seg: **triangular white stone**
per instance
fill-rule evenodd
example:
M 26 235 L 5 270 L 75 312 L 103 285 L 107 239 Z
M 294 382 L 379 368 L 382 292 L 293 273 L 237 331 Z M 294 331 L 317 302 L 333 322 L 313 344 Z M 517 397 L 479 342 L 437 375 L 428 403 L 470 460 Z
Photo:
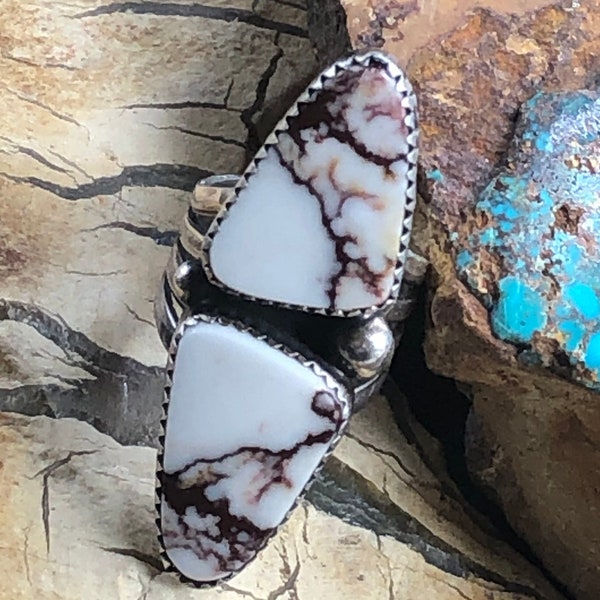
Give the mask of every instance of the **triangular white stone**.
M 252 559 L 284 520 L 345 425 L 349 415 L 349 399 L 346 392 L 312 367 L 236 326 L 217 322 L 200 322 L 187 328 L 178 346 L 168 409 L 161 481 L 160 528 L 167 557 L 182 575 L 199 582 L 215 582 L 241 569 Z
M 416 135 L 414 96 L 406 79 L 397 76 L 398 68 L 375 52 L 362 62 L 346 61 L 342 70 L 324 81 L 320 89 L 298 104 L 276 132 L 277 144 L 271 145 L 223 216 L 215 222 L 208 235 L 207 270 L 219 284 L 244 295 L 302 308 L 347 312 L 367 309 L 384 303 L 391 295 L 397 278 L 398 256 L 406 204 L 414 201 L 414 188 L 408 192 L 407 175 L 416 160 L 415 148 L 407 141 Z

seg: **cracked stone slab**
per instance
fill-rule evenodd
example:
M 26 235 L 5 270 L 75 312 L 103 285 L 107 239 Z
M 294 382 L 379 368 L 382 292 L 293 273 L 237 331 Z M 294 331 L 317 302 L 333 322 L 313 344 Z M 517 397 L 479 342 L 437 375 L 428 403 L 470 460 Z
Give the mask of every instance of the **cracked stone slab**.
M 165 354 L 153 324 L 153 298 L 196 181 L 214 173 L 241 172 L 259 141 L 316 72 L 315 58 L 306 31 L 306 12 L 302 2 L 280 2 L 275 0 L 197 3 L 181 0 L 174 2 L 22 2 L 6 0 L 0 18 L 2 34 L 0 100 L 4 109 L 0 117 L 0 310 L 3 358 L 0 364 L 0 406 L 21 412 L 85 418 L 125 443 L 150 443 L 156 438 Z
M 33 304 L 0 299 L 0 403 L 4 409 L 32 415 L 42 414 L 57 417 L 72 416 L 89 421 L 102 431 L 109 432 L 117 439 L 125 443 L 153 444 L 157 440 L 164 380 L 162 368 L 147 366 L 133 359 L 109 351 L 94 343 L 88 336 L 70 327 L 62 317 Z
M 296 95 L 315 72 L 315 61 L 305 29 L 305 10 L 299 5 L 266 0 L 255 4 L 242 0 L 236 3 L 150 2 L 130 3 L 92 2 L 28 3 L 7 0 L 0 17 L 2 35 L 0 100 L 4 108 L 0 121 L 0 196 L 10 201 L 0 203 L 0 273 L 4 281 L 3 298 L 42 306 L 106 349 L 152 366 L 164 360 L 152 326 L 152 299 L 176 229 L 196 181 L 212 173 L 240 172 L 273 117 L 285 112 L 287 97 Z M 43 34 L 36 34 L 40 22 L 46 23 Z
M 513 527 L 551 574 L 564 585 L 565 593 L 582 600 L 595 600 L 600 593 L 598 570 L 600 490 L 598 447 L 600 440 L 600 404 L 596 393 L 559 378 L 544 368 L 517 364 L 518 348 L 493 336 L 487 308 L 457 279 L 457 253 L 474 230 L 485 226 L 483 214 L 474 207 L 481 192 L 505 165 L 519 109 L 538 92 L 564 92 L 597 88 L 600 65 L 600 41 L 595 33 L 600 25 L 599 5 L 591 0 L 571 1 L 540 0 L 500 2 L 495 0 L 424 3 L 377 0 L 341 0 L 347 16 L 347 38 L 355 49 L 376 44 L 397 57 L 413 82 L 419 98 L 421 131 L 420 160 L 421 173 L 420 190 L 424 200 L 413 230 L 413 243 L 432 262 L 430 318 L 425 349 L 429 366 L 442 375 L 458 380 L 473 400 L 465 442 L 471 472 L 502 509 Z M 491 276 L 497 266 L 483 257 Z
M 386 404 L 380 400 L 357 419 L 347 442 L 310 495 L 259 558 L 234 579 L 213 590 L 200 591 L 181 585 L 173 574 L 161 571 L 154 522 L 154 476 L 155 451 L 147 447 L 123 446 L 84 423 L 71 419 L 32 418 L 11 413 L 0 413 L 0 451 L 4 459 L 0 479 L 5 491 L 0 520 L 0 566 L 14 598 L 98 598 L 141 599 L 215 598 L 215 594 L 228 600 L 238 598 L 299 600 L 320 595 L 332 600 L 353 597 L 387 600 L 393 597 L 488 600 L 557 600 L 561 598 L 528 564 L 493 540 L 482 533 L 458 533 L 458 519 L 453 526 L 456 532 L 445 533 L 451 508 L 426 516 L 427 504 L 439 502 L 440 486 L 425 466 L 417 450 L 388 426 L 378 435 L 378 423 L 391 423 Z M 468 540 L 473 535 L 481 541 L 469 549 L 458 539 Z M 410 501 L 401 501 L 405 491 L 413 495 Z M 454 518 L 461 519 L 461 511 L 455 511 Z
M 0 384 L 5 391 L 9 392 L 22 386 L 32 386 L 37 385 L 41 387 L 53 385 L 64 385 L 65 389 L 73 388 L 81 382 L 91 378 L 91 374 L 82 367 L 67 349 L 61 348 L 32 328 L 15 321 L 0 321 L 0 355 L 3 369 L 0 373 Z

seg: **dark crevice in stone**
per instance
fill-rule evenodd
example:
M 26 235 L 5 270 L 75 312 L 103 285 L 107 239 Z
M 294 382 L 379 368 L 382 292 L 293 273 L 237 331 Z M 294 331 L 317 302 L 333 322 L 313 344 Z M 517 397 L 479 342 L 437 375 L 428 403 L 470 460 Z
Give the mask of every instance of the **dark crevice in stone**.
M 13 144 L 16 150 L 21 153 L 28 156 L 37 162 L 50 169 L 56 172 L 64 174 L 68 174 L 67 170 L 52 163 L 39 153 L 31 148 L 15 144 L 10 139 L 0 135 L 0 138 Z
M 546 600 L 538 591 L 528 586 L 509 580 L 474 561 L 436 536 L 412 516 L 404 511 L 399 506 L 383 496 L 372 483 L 335 458 L 330 458 L 320 476 L 311 487 L 307 497 L 315 507 L 339 518 L 350 524 L 364 528 L 380 536 L 389 536 L 405 544 L 423 557 L 425 561 L 446 573 L 465 579 L 476 577 L 488 582 L 501 586 L 504 591 L 515 593 L 537 600 Z
M 156 557 L 132 548 L 125 548 L 103 547 L 101 548 L 106 552 L 122 556 L 131 557 L 149 566 L 156 571 L 162 571 L 163 569 L 161 561 Z
M 187 165 L 165 164 L 153 164 L 151 165 L 141 165 L 127 166 L 117 175 L 97 178 L 91 182 L 72 187 L 63 186 L 35 177 L 19 177 L 2 173 L 3 176 L 12 181 L 28 184 L 45 190 L 65 200 L 79 200 L 90 199 L 98 196 L 116 194 L 126 187 L 162 187 L 187 191 L 192 191 L 197 181 L 214 174 L 210 171 Z
M 128 110 L 142 109 L 161 110 L 182 110 L 191 108 L 192 109 L 198 108 L 203 109 L 228 110 L 234 112 L 239 112 L 235 109 L 228 108 L 225 103 L 220 103 L 196 101 L 184 101 L 182 102 L 152 103 L 139 103 L 121 106 L 117 108 Z
M 256 115 L 262 111 L 264 106 L 268 87 L 271 80 L 277 69 L 278 64 L 283 55 L 283 50 L 277 45 L 277 50 L 271 59 L 266 69 L 259 79 L 256 89 L 255 99 L 252 105 L 242 111 L 240 117 L 247 130 L 247 137 L 245 144 L 248 160 L 255 155 L 262 143 L 264 136 L 259 133 L 257 125 L 254 119 Z M 279 38 L 275 38 L 276 46 Z
M 222 143 L 228 145 L 233 145 L 245 149 L 246 147 L 244 143 L 238 140 L 219 135 L 210 134 L 181 127 L 175 126 L 171 126 L 167 127 L 160 127 L 157 129 L 170 129 L 188 135 Z
M 281 5 L 286 6 L 300 10 L 306 10 L 306 5 L 303 4 L 298 2 L 294 2 L 289 0 L 271 0 L 275 3 Z
M 175 131 L 187 135 L 221 143 L 236 146 L 245 149 L 245 144 L 239 140 L 219 135 L 211 134 L 196 130 L 174 125 L 164 126 L 158 126 L 151 123 L 144 123 L 148 126 L 160 131 L 166 130 Z
M 235 22 L 243 23 L 257 28 L 270 30 L 302 38 L 307 38 L 307 31 L 295 25 L 269 19 L 261 16 L 250 10 L 229 7 L 211 6 L 199 4 L 180 4 L 164 2 L 148 2 L 122 2 L 105 5 L 78 14 L 73 18 L 86 18 L 119 13 L 146 14 L 160 16 L 198 17 L 230 23 Z
M 42 492 L 41 503 L 42 521 L 44 530 L 46 545 L 46 552 L 50 554 L 50 516 L 51 512 L 50 505 L 50 485 L 49 487 L 50 478 L 56 471 L 70 462 L 73 457 L 94 454 L 97 450 L 83 450 L 81 451 L 74 451 L 70 452 L 64 457 L 55 461 L 36 473 L 33 477 L 37 477 L 42 476 Z
M 533 565 L 566 599 L 575 600 L 574 596 L 546 569 L 528 544 L 513 530 L 501 508 L 470 477 L 466 460 L 465 437 L 467 421 L 471 408 L 471 400 L 459 391 L 454 380 L 435 374 L 427 368 L 423 348 L 428 306 L 426 290 L 422 289 L 415 304 L 416 308 L 405 324 L 404 334 L 391 366 L 391 375 L 397 387 L 407 399 L 409 411 L 426 431 L 439 441 L 443 449 L 447 472 L 462 494 L 465 502 L 488 521 L 493 528 L 495 536 L 504 541 Z M 419 443 L 415 436 L 406 431 L 406 420 L 402 407 L 390 403 L 397 422 L 404 435 L 419 448 Z M 427 465 L 426 452 L 422 449 L 418 452 Z M 477 520 L 482 527 L 481 516 Z
M 400 470 L 412 478 L 416 476 L 414 472 L 402 462 L 402 461 L 399 455 L 393 452 L 384 450 L 376 446 L 361 439 L 350 432 L 346 431 L 344 435 L 346 438 L 351 439 L 366 449 L 375 453 L 381 456 L 385 456 L 392 460 Z
M 324 68 L 352 50 L 346 23 L 347 19 L 346 14 L 339 0 L 309 0 L 307 10 L 308 27 L 309 37 L 316 50 L 319 68 Z
M 92 229 L 84 230 L 90 232 L 106 229 L 120 229 L 132 233 L 141 237 L 145 237 L 154 241 L 157 245 L 171 247 L 176 241 L 179 235 L 179 231 L 175 230 L 161 230 L 156 227 L 144 226 L 138 226 L 128 222 L 116 221 L 101 225 Z
M 25 385 L 10 389 L 0 389 L 0 410 L 13 411 L 32 416 L 40 414 L 57 418 L 70 417 L 86 421 L 124 445 L 141 444 L 157 447 L 164 381 L 163 369 L 146 366 L 131 358 L 124 357 L 100 347 L 83 334 L 69 327 L 60 317 L 53 315 L 34 305 L 14 301 L 0 300 L 0 320 L 9 320 L 22 323 L 29 326 L 64 350 L 67 356 L 65 361 L 86 371 L 91 377 L 44 385 Z

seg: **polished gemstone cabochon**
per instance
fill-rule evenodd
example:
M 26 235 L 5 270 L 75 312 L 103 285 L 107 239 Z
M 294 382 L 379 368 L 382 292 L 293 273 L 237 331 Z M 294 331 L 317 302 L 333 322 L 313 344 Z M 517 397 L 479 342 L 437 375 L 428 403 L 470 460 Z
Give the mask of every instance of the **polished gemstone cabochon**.
M 408 245 L 415 194 L 417 147 L 416 101 L 408 81 L 396 65 L 378 52 L 338 63 L 322 75 L 286 116 L 243 176 L 235 197 L 213 224 L 207 238 L 206 269 L 221 286 L 248 296 L 308 310 L 338 313 L 366 310 L 383 304 L 393 293 L 400 276 L 402 255 Z
M 328 452 L 337 441 L 348 419 L 350 406 L 347 392 L 319 367 L 232 324 L 217 320 L 195 318 L 184 323 L 182 336 L 177 344 L 167 416 L 160 482 L 160 529 L 167 558 L 180 573 L 192 581 L 210 583 L 231 575 L 252 560 L 283 521 Z

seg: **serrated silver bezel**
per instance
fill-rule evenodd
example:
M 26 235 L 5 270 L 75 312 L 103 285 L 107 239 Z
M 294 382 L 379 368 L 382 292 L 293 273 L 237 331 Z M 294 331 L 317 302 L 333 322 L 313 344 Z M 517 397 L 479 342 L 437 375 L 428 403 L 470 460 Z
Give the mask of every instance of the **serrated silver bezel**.
M 411 84 L 405 74 L 386 54 L 379 51 L 369 51 L 338 60 L 320 74 L 306 89 L 278 123 L 241 176 L 232 193 L 226 201 L 210 226 L 204 238 L 200 258 L 207 277 L 210 282 L 234 295 L 268 305 L 315 314 L 338 317 L 369 317 L 376 312 L 389 308 L 397 299 L 401 285 L 410 238 L 416 202 L 416 185 L 418 148 L 417 101 Z M 385 64 L 388 75 L 395 81 L 395 87 L 402 95 L 402 104 L 408 111 L 404 121 L 409 133 L 407 137 L 407 181 L 406 200 L 393 283 L 389 297 L 384 301 L 366 308 L 349 310 L 311 307 L 261 298 L 230 288 L 218 279 L 211 268 L 209 253 L 211 244 L 222 223 L 227 217 L 229 209 L 237 200 L 240 191 L 244 189 L 269 149 L 278 143 L 279 134 L 289 129 L 287 118 L 298 115 L 298 105 L 313 102 L 316 94 L 322 90 L 326 81 L 336 76 L 339 72 L 357 67 L 368 67 L 373 61 Z
M 308 368 L 324 381 L 325 385 L 334 392 L 343 405 L 343 422 L 338 431 L 333 437 L 327 450 L 318 466 L 281 523 L 263 543 L 252 560 L 254 560 L 289 517 L 305 494 L 342 437 L 348 424 L 352 412 L 353 394 L 330 373 L 315 361 L 305 358 L 301 353 L 292 350 L 284 344 L 275 340 L 269 336 L 261 333 L 241 322 L 222 317 L 198 314 L 182 318 L 175 331 L 169 348 L 166 370 L 166 381 L 160 423 L 159 448 L 157 458 L 155 501 L 156 517 L 155 521 L 158 531 L 158 538 L 161 550 L 160 557 L 166 571 L 176 572 L 182 582 L 201 589 L 210 588 L 235 576 L 241 569 L 213 582 L 197 582 L 180 573 L 168 557 L 161 531 L 161 508 L 162 498 L 159 474 L 163 472 L 164 444 L 173 377 L 179 344 L 188 329 L 201 323 L 216 324 L 235 327 L 238 331 L 249 334 L 256 339 L 265 343 Z

